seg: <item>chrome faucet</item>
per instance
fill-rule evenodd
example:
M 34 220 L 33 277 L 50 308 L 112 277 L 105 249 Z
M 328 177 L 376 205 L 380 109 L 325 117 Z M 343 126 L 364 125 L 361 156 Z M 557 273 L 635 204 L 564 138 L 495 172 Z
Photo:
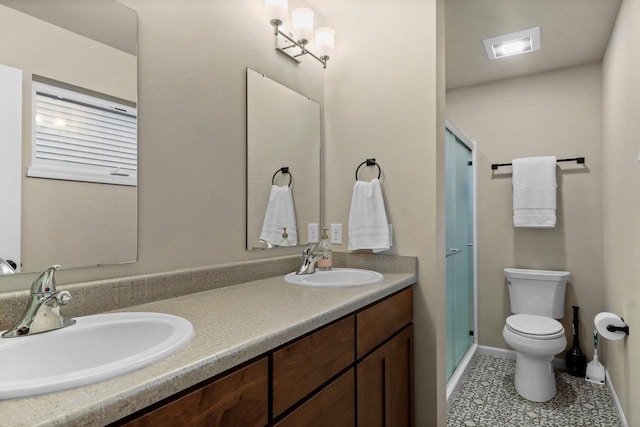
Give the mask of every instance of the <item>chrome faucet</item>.
M 301 258 L 301 265 L 296 274 L 299 275 L 311 274 L 315 272 L 315 269 L 317 261 L 325 258 L 324 254 L 321 254 L 314 256 L 314 253 L 318 246 L 318 243 L 312 243 L 306 247 L 303 251 Z
M 55 281 L 55 271 L 62 267 L 58 265 L 53 265 L 44 270 L 36 279 L 32 284 L 31 289 L 30 298 L 21 319 L 11 328 L 1 335 L 4 337 L 12 337 L 25 336 L 71 326 L 77 322 L 73 319 L 69 319 L 60 313 L 60 305 L 66 305 L 71 299 L 71 295 L 66 291 L 57 291 Z

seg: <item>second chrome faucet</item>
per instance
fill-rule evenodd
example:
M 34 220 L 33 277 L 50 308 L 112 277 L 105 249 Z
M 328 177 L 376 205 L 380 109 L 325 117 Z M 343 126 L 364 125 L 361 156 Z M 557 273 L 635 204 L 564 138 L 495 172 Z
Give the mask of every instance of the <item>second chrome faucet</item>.
M 299 275 L 311 274 L 315 272 L 316 264 L 320 259 L 326 259 L 326 256 L 323 252 L 315 256 L 314 253 L 318 247 L 318 243 L 312 243 L 305 248 L 301 256 L 301 265 L 296 274 Z

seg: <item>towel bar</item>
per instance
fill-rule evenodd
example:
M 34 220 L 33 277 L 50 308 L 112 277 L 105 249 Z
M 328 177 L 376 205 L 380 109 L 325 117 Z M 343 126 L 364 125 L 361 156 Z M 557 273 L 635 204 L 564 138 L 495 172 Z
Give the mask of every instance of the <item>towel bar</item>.
M 579 164 L 584 164 L 585 162 L 585 157 L 576 157 L 578 158 L 573 158 L 557 159 L 557 162 L 570 162 L 574 161 Z M 499 167 L 504 166 L 510 166 L 513 164 L 511 163 L 504 163 L 500 164 L 492 164 L 491 167 L 492 170 L 497 170 Z
M 370 158 L 359 164 L 357 168 L 355 174 L 355 178 L 357 182 L 358 180 L 358 172 L 361 166 L 365 165 L 366 163 L 366 166 L 377 166 L 378 170 L 378 180 L 381 176 L 381 169 L 379 165 L 375 160 L 375 158 Z

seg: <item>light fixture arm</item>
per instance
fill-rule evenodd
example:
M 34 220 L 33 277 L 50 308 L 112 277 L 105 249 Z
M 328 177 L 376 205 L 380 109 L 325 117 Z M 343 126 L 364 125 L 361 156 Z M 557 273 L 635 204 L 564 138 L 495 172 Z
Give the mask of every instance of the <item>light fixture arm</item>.
M 276 47 L 278 44 L 278 36 L 281 35 L 286 39 L 293 44 L 283 47 L 277 49 L 281 52 L 292 58 L 297 61 L 296 57 L 297 58 L 304 55 L 309 55 L 318 61 L 322 64 L 324 69 L 326 69 L 326 65 L 329 58 L 328 56 L 323 56 L 319 57 L 317 56 L 306 48 L 306 44 L 300 43 L 297 41 L 284 31 L 281 30 L 281 22 L 277 22 L 276 20 L 272 20 L 271 23 L 274 28 L 274 33 L 276 40 Z M 293 47 L 298 47 L 301 51 L 299 54 L 292 55 L 285 51 L 285 50 Z
M 279 28 L 282 24 L 282 21 L 279 19 L 271 19 L 270 22 L 274 29 L 274 36 L 278 37 Z

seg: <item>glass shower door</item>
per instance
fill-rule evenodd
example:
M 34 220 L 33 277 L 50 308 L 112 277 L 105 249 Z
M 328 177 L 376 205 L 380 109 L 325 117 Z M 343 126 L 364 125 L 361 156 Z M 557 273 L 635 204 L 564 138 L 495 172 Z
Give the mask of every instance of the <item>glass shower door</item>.
M 447 128 L 445 141 L 446 145 L 446 306 L 447 329 L 446 334 L 446 371 L 448 380 L 454 372 L 473 342 L 474 314 L 473 291 L 473 178 L 471 162 L 472 158 L 471 149 Z

